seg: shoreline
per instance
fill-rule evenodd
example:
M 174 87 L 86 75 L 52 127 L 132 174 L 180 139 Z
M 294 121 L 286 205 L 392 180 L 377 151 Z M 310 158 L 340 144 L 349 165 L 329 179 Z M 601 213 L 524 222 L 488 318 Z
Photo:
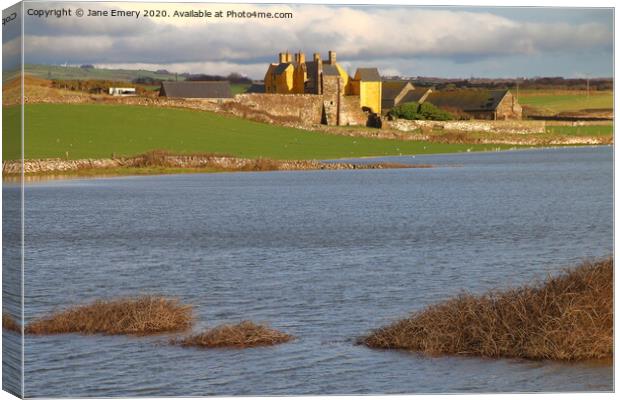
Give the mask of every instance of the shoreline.
M 493 150 L 479 150 L 471 151 L 451 152 L 435 153 L 413 154 L 392 155 L 380 156 L 371 156 L 353 157 L 335 158 L 322 161 L 337 161 L 360 160 L 383 158 L 408 157 L 412 157 L 416 158 L 421 157 L 446 156 L 451 155 L 480 154 L 515 152 L 538 151 L 563 149 L 586 148 L 595 148 L 614 147 L 613 143 L 609 144 L 579 144 L 563 145 L 535 146 L 533 145 L 529 147 L 514 147 L 505 149 Z
M 179 174 L 202 173 L 292 171 L 333 170 L 378 169 L 403 169 L 432 168 L 432 165 L 424 164 L 415 165 L 392 162 L 360 163 L 350 162 L 333 162 L 313 160 L 276 160 L 260 158 L 250 159 L 212 154 L 201 154 L 187 155 L 173 154 L 163 151 L 155 151 L 132 157 L 97 159 L 81 159 L 73 160 L 51 159 L 38 159 L 19 161 L 3 161 L 3 182 L 19 181 L 23 175 L 26 180 L 35 178 L 52 179 L 102 177 Z
M 471 151 L 425 154 L 349 157 L 321 160 L 276 160 L 259 158 L 253 159 L 219 155 L 177 155 L 162 151 L 154 151 L 137 156 L 111 159 L 87 159 L 65 160 L 57 158 L 24 160 L 24 181 L 102 178 L 212 173 L 293 171 L 343 170 L 368 169 L 424 169 L 437 167 L 431 164 L 409 164 L 383 161 L 373 162 L 362 162 L 366 160 L 403 157 L 414 158 L 422 157 L 493 153 L 538 151 L 551 149 L 582 148 L 600 148 L 614 146 L 611 144 L 598 144 L 594 145 L 538 146 L 480 151 Z M 22 175 L 19 160 L 3 161 L 2 179 L 4 183 L 19 182 Z M 160 159 L 148 162 L 144 160 L 153 157 Z

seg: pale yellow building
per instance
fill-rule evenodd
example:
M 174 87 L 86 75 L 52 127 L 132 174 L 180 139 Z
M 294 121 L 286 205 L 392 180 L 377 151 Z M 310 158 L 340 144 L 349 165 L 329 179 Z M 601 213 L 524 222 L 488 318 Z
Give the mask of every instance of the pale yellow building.
M 374 113 L 380 114 L 382 101 L 381 97 L 382 91 L 382 82 L 379 74 L 377 68 L 358 68 L 351 84 L 351 94 L 360 97 L 360 107 L 365 108 Z

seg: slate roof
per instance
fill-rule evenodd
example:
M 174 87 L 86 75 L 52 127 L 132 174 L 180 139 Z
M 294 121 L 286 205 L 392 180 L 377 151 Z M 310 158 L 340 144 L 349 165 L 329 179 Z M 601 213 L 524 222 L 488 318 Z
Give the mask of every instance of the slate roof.
M 384 81 L 382 84 L 382 96 L 381 94 L 383 100 L 394 100 L 398 96 L 399 96 L 409 83 L 408 81 Z
M 381 81 L 381 77 L 380 76 L 377 68 L 358 68 L 356 72 L 355 77 L 356 80 L 376 82 Z
M 451 108 L 466 111 L 494 111 L 509 90 L 495 90 L 473 89 L 458 89 L 456 90 L 434 91 L 428 96 L 426 100 L 436 106 L 442 108 Z
M 184 81 L 180 82 L 163 82 L 160 91 L 160 96 L 180 98 L 232 98 L 233 96 L 230 87 L 230 83 L 227 81 Z
M 419 102 L 426 93 L 430 91 L 430 89 L 428 88 L 417 88 L 412 90 L 411 90 L 401 99 L 400 103 Z
M 323 64 L 323 74 L 327 76 L 338 76 L 340 75 L 336 66 L 335 65 L 327 64 Z
M 265 87 L 264 83 L 252 83 L 250 87 L 246 90 L 246 93 L 265 93 Z
M 292 63 L 281 63 L 276 67 L 275 72 L 275 74 L 278 75 L 282 74 L 289 66 L 290 65 L 292 65 Z

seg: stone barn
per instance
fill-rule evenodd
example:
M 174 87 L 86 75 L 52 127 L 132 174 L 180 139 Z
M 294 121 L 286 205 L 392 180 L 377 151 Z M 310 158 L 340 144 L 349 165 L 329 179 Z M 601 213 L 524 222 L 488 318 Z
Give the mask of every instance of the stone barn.
M 415 88 L 411 82 L 407 81 L 384 81 L 382 84 L 382 95 L 381 99 L 382 103 L 382 111 L 385 115 L 391 109 L 401 104 L 414 102 L 423 103 L 431 92 L 431 89 L 425 88 Z
M 457 115 L 461 114 L 476 119 L 499 120 L 522 119 L 522 108 L 519 104 L 515 96 L 508 90 L 465 89 L 458 89 L 454 90 L 433 91 L 424 100 L 440 108 Z

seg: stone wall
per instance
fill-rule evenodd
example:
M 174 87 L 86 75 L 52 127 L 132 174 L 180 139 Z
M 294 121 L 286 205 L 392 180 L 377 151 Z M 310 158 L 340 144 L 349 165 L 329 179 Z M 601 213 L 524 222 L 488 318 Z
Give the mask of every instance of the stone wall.
M 321 123 L 323 100 L 322 95 L 302 94 L 241 94 L 234 97 L 234 101 L 224 104 L 222 108 L 240 117 L 268 122 L 284 122 L 304 124 L 309 125 Z
M 340 124 L 346 126 L 352 125 L 353 126 L 366 126 L 368 118 L 368 114 L 363 111 L 360 106 L 360 101 L 358 96 L 342 96 L 341 99 L 341 111 Z
M 233 171 L 286 170 L 320 170 L 365 169 L 404 168 L 429 167 L 425 165 L 411 165 L 391 163 L 356 163 L 334 162 L 323 162 L 315 160 L 284 160 L 250 159 L 212 155 L 213 156 L 179 155 L 167 155 L 159 159 L 156 166 L 161 167 L 184 168 L 188 169 L 199 168 L 210 168 Z M 145 156 L 139 156 L 128 158 L 104 159 L 83 159 L 73 160 L 51 159 L 24 160 L 23 167 L 24 174 L 28 175 L 37 174 L 59 174 L 92 169 L 101 170 L 117 168 L 136 168 L 149 167 L 145 162 Z M 20 175 L 22 170 L 22 163 L 18 161 L 3 161 L 2 166 L 4 176 Z
M 506 133 L 525 134 L 545 133 L 545 121 L 535 121 L 497 120 L 498 121 L 487 120 L 440 121 L 410 120 L 398 119 L 391 121 L 386 121 L 389 127 L 400 131 L 409 132 L 420 129 L 446 130 L 451 131 L 478 132 Z
M 302 127 L 308 127 L 322 123 L 323 109 L 327 111 L 329 117 L 327 122 L 331 125 L 337 125 L 339 120 L 341 125 L 366 125 L 366 115 L 360 109 L 358 96 L 338 96 L 342 91 L 337 86 L 343 84 L 338 76 L 327 84 L 334 86 L 334 90 L 325 95 L 307 94 L 272 94 L 254 93 L 240 94 L 231 99 L 190 99 L 159 97 L 115 97 L 104 95 L 95 95 L 77 94 L 73 96 L 54 96 L 38 95 L 26 96 L 25 103 L 92 104 L 123 104 L 155 107 L 184 108 L 204 111 L 221 112 L 256 121 Z

